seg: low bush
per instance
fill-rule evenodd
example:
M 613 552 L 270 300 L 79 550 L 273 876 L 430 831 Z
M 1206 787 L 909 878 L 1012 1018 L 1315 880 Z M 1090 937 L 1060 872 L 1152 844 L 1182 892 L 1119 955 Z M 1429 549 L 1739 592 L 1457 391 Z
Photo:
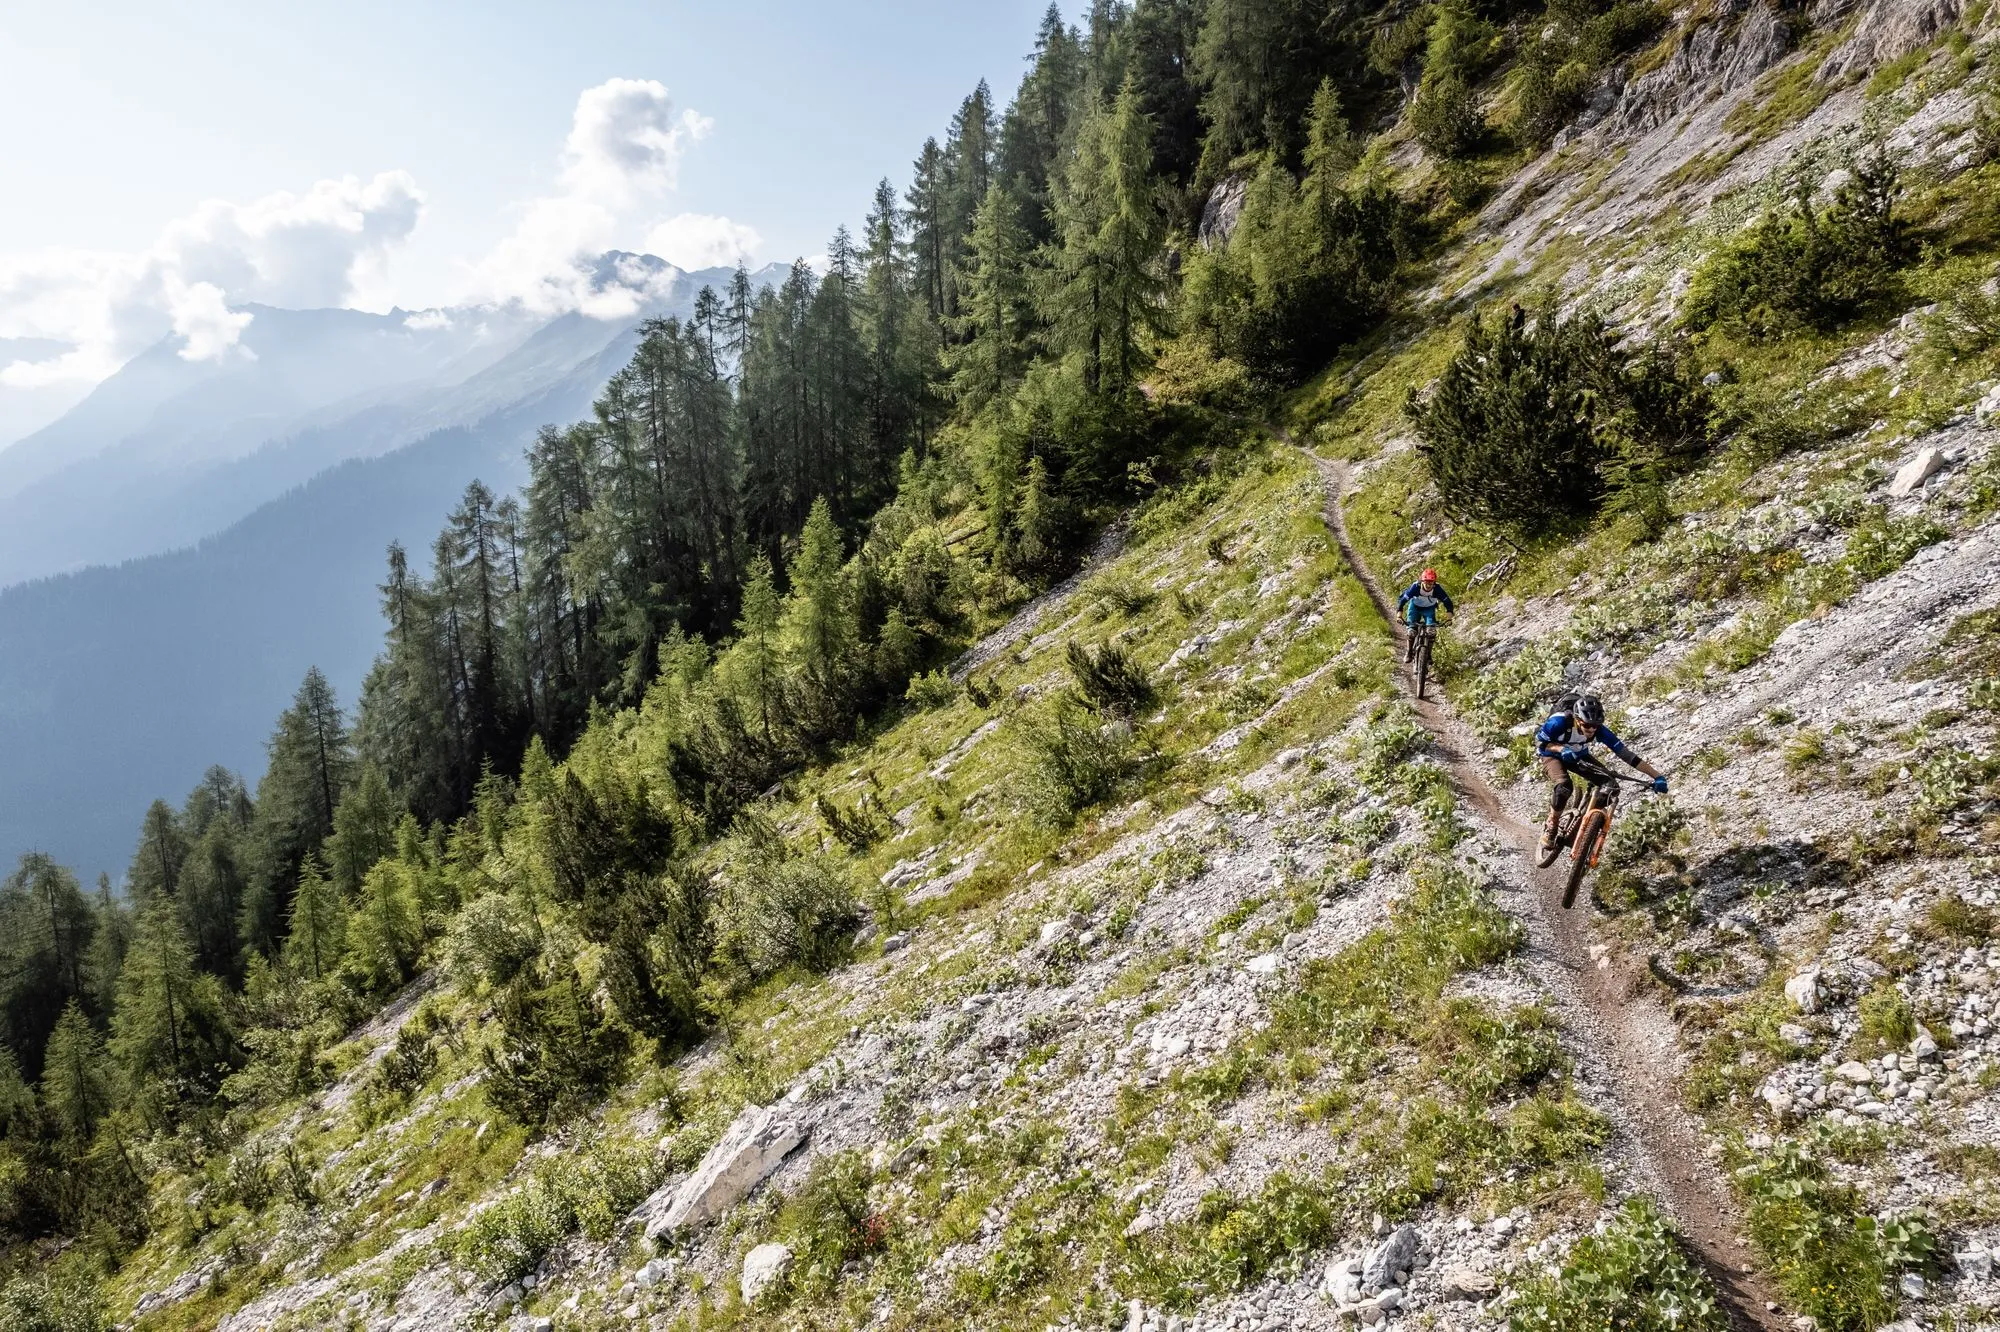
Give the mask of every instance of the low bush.
M 1963 945 L 1983 946 L 1994 938 L 2000 921 L 1992 909 L 1966 902 L 1962 897 L 1953 895 L 1939 898 L 1927 909 L 1923 929 L 1928 936 Z
M 1689 1256 L 1679 1236 L 1648 1198 L 1636 1197 L 1626 1201 L 1606 1228 L 1577 1242 L 1559 1271 L 1532 1275 L 1521 1283 L 1510 1311 L 1511 1332 L 1573 1332 L 1577 1329 L 1616 1328 L 1623 1332 L 1724 1332 L 1731 1324 L 1718 1305 L 1712 1286 Z
M 854 884 L 842 859 L 792 848 L 769 822 L 749 813 L 740 817 L 725 851 L 716 951 L 729 968 L 745 979 L 760 979 L 792 965 L 823 973 L 846 959 L 862 915 Z
M 650 1152 L 636 1148 L 604 1145 L 549 1158 L 532 1166 L 523 1182 L 477 1213 L 453 1236 L 452 1245 L 459 1259 L 494 1283 L 513 1281 L 533 1271 L 547 1253 L 572 1234 L 580 1233 L 601 1242 L 609 1239 L 630 1210 L 659 1184 L 663 1171 Z
M 1913 252 L 1908 230 L 1895 205 L 1902 190 L 1898 173 L 1885 151 L 1851 159 L 1845 180 L 1825 205 L 1817 201 L 1818 181 L 1803 176 L 1795 182 L 1790 203 L 1765 215 L 1741 236 L 1723 246 L 1697 273 L 1684 306 L 1684 319 L 1691 328 L 1726 327 L 1755 340 L 1772 340 L 1802 329 L 1830 329 L 1887 300 L 1896 290 L 1899 272 Z
M 1091 651 L 1072 639 L 1066 650 L 1066 663 L 1073 681 L 1084 698 L 1099 709 L 1127 718 L 1151 701 L 1155 689 L 1148 675 L 1122 646 L 1108 642 Z
M 1712 404 L 1684 355 L 1674 347 L 1654 346 L 1637 355 L 1621 349 L 1610 327 L 1593 314 L 1561 318 L 1551 297 L 1531 313 L 1518 305 L 1497 320 L 1474 314 L 1460 348 L 1427 398 L 1412 389 L 1406 407 L 1445 511 L 1460 520 L 1531 538 L 1561 524 L 1590 516 L 1611 496 L 1650 514 L 1656 528 L 1664 507 L 1664 482 L 1699 458 L 1713 439 Z
M 24 1273 L 0 1284 L 0 1326 L 12 1332 L 106 1332 L 113 1326 L 96 1283 L 75 1262 L 50 1270 Z
M 828 1293 L 838 1282 L 845 1265 L 882 1251 L 889 1240 L 884 1216 L 869 1205 L 871 1171 L 859 1152 L 848 1151 L 817 1158 L 804 1184 L 781 1205 L 775 1229 L 795 1251 L 790 1280 L 792 1287 L 807 1296 Z
M 622 1071 L 630 1040 L 627 1030 L 601 1012 L 574 967 L 564 967 L 546 977 L 539 966 L 525 969 L 501 992 L 496 1007 L 499 1030 L 497 1041 L 481 1049 L 485 1094 L 495 1108 L 522 1124 L 538 1128 L 576 1113 L 593 1103 Z
M 935 670 L 912 677 L 905 691 L 905 701 L 912 707 L 921 711 L 936 710 L 950 705 L 959 697 L 960 689 L 945 672 Z
M 1128 723 L 1106 719 L 1065 691 L 1046 704 L 1023 715 L 1019 724 L 1027 763 L 1022 787 L 1030 809 L 1047 822 L 1062 825 L 1083 811 L 1110 799 L 1136 765 L 1135 746 Z

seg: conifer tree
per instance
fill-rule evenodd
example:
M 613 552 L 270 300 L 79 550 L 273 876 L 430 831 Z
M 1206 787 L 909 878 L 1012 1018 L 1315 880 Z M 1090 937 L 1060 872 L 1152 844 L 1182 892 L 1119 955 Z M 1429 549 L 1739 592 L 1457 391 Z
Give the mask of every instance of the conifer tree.
M 178 890 L 179 873 L 189 850 L 189 839 L 174 811 L 164 800 L 155 799 L 149 806 L 143 820 L 140 840 L 126 874 L 127 890 L 134 901 L 145 902 L 158 895 L 173 896 Z
M 195 845 L 185 865 L 178 902 L 183 923 L 194 946 L 196 963 L 203 971 L 234 981 L 240 977 L 241 945 L 240 930 L 248 897 L 247 880 L 239 859 L 237 835 L 227 822 L 214 821 Z
M 41 1088 L 43 1105 L 73 1155 L 80 1155 L 113 1105 L 102 1040 L 79 1004 L 74 998 L 65 1008 L 50 1037 L 43 1066 Z
M 815 500 L 799 542 L 799 549 L 788 569 L 790 588 L 784 607 L 784 630 L 788 654 L 799 681 L 802 706 L 808 730 L 820 739 L 831 735 L 843 716 L 854 685 L 848 674 L 857 645 L 854 620 L 843 563 L 842 540 L 825 499 Z
M 42 853 L 25 854 L 15 872 L 0 884 L 0 1036 L 16 1053 L 31 1076 L 39 1072 L 44 1045 L 64 1009 L 73 1001 L 90 997 L 92 989 L 86 968 L 95 920 L 72 874 Z
M 315 981 L 323 979 L 335 969 L 343 954 L 346 909 L 339 889 L 322 870 L 315 856 L 308 855 L 301 865 L 299 884 L 294 903 L 290 929 L 284 944 L 284 961 L 297 973 Z
M 1033 322 L 1027 238 L 1019 222 L 1017 203 L 1004 189 L 991 188 L 978 212 L 970 242 L 970 260 L 965 276 L 965 316 L 957 324 L 961 345 L 953 351 L 954 387 L 966 408 L 973 412 L 1002 395 L 1021 371 Z
M 394 851 L 395 827 L 403 812 L 397 806 L 381 767 L 371 760 L 362 760 L 356 767 L 355 776 L 334 813 L 334 832 L 325 845 L 325 860 L 331 878 L 342 894 L 350 897 L 357 893 L 368 869 Z
M 212 1094 L 237 1054 L 219 982 L 197 970 L 193 951 L 174 903 L 160 899 L 143 908 L 121 974 L 109 1045 L 110 1055 L 147 1116 L 157 1127 L 174 1106 Z

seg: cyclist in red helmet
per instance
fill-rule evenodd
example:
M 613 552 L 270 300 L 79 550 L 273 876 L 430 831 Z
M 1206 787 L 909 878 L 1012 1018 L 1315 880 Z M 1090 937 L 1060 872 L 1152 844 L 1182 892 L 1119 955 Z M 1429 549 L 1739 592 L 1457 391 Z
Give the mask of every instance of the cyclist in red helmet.
M 1437 612 L 1440 605 L 1448 612 L 1455 614 L 1455 606 L 1451 597 L 1439 583 L 1435 568 L 1424 568 L 1418 581 L 1402 592 L 1398 602 L 1398 612 L 1408 628 L 1421 623 L 1432 627 L 1438 623 Z M 1406 647 L 1406 661 L 1414 646 L 1413 637 Z

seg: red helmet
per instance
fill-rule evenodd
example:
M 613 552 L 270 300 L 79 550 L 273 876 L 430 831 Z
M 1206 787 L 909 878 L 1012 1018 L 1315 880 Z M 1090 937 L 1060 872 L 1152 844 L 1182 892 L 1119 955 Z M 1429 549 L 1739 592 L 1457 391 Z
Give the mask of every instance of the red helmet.
M 1435 583 L 1438 577 L 1434 568 L 1426 568 L 1421 572 L 1420 581 L 1428 583 Z

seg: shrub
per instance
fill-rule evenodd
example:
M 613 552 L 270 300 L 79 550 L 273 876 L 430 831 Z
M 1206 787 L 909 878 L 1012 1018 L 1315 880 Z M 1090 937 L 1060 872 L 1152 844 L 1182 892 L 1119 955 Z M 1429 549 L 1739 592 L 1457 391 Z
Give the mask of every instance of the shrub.
M 1606 862 L 1614 867 L 1638 865 L 1667 851 L 1687 823 L 1686 814 L 1672 800 L 1655 798 L 1640 801 L 1622 815 L 1614 825 L 1610 841 L 1605 851 Z
M 1538 1274 L 1523 1281 L 1509 1315 L 1512 1332 L 1566 1332 L 1583 1328 L 1617 1328 L 1624 1332 L 1722 1332 L 1731 1325 L 1718 1305 L 1713 1288 L 1688 1255 L 1677 1233 L 1647 1198 L 1629 1198 L 1602 1233 L 1585 1236 L 1575 1245 L 1559 1272 Z
M 456 915 L 443 943 L 444 970 L 461 989 L 469 991 L 482 982 L 499 986 L 508 983 L 537 952 L 535 924 L 526 906 L 508 892 L 489 892 L 467 903 Z
M 1928 908 L 1925 919 L 1925 932 L 1931 936 L 1962 944 L 1983 945 L 1991 941 L 1996 932 L 1996 913 L 1991 909 L 1966 902 L 1963 898 L 1954 895 L 1940 898 Z
M 1475 95 L 1462 76 L 1449 71 L 1434 77 L 1427 76 L 1420 85 L 1409 113 L 1413 134 L 1426 151 L 1440 158 L 1450 159 L 1465 156 L 1477 148 L 1485 133 L 1486 126 Z
M 452 1244 L 460 1259 L 495 1283 L 515 1280 L 533 1271 L 547 1253 L 568 1236 L 580 1232 L 597 1241 L 608 1240 L 631 1208 L 658 1185 L 663 1171 L 650 1153 L 636 1148 L 599 1146 L 544 1159 L 534 1165 L 523 1182 L 475 1215 L 457 1232 Z
M 1912 254 L 1907 228 L 1895 207 L 1901 188 L 1898 173 L 1885 151 L 1879 150 L 1849 162 L 1848 177 L 1825 207 L 1815 201 L 1816 183 L 1802 176 L 1794 184 L 1790 204 L 1764 216 L 1743 235 L 1720 249 L 1697 274 L 1684 307 L 1684 319 L 1692 328 L 1730 327 L 1753 339 L 1771 340 L 1803 328 L 1831 329 L 1889 297 L 1895 291 L 1898 271 Z
M 0 1284 L 0 1326 L 12 1332 L 106 1332 L 112 1325 L 96 1283 L 73 1262 L 50 1271 L 28 1272 Z
M 959 686 L 944 672 L 935 670 L 911 677 L 905 692 L 905 700 L 914 708 L 924 711 L 940 709 L 955 702 L 960 692 Z
M 1082 811 L 1108 800 L 1134 767 L 1133 742 L 1127 724 L 1117 721 L 1107 722 L 1067 692 L 1022 719 L 1023 737 L 1028 762 L 1023 784 L 1030 808 L 1048 822 L 1063 824 Z
M 542 980 L 539 966 L 523 970 L 501 993 L 496 1009 L 500 1029 L 498 1041 L 481 1049 L 486 1097 L 500 1112 L 529 1127 L 539 1127 L 579 1111 L 596 1100 L 621 1072 L 629 1044 L 626 1030 L 600 1012 L 573 967 L 565 967 L 551 980 Z
M 843 862 L 827 855 L 798 853 L 766 820 L 747 814 L 739 818 L 725 858 L 718 952 L 736 972 L 757 980 L 793 964 L 821 973 L 845 961 L 862 915 L 852 880 Z
M 869 1206 L 871 1171 L 859 1152 L 849 1151 L 816 1158 L 805 1183 L 781 1207 L 776 1228 L 795 1250 L 790 1282 L 805 1294 L 824 1294 L 838 1282 L 843 1266 L 883 1250 L 888 1238 L 884 1217 Z
M 1406 407 L 1445 511 L 1459 519 L 1530 537 L 1594 512 L 1609 494 L 1652 492 L 1705 451 L 1712 437 L 1709 398 L 1679 351 L 1657 345 L 1636 356 L 1619 349 L 1610 328 L 1596 315 L 1579 314 L 1563 320 L 1550 297 L 1532 314 L 1519 306 L 1495 321 L 1475 313 L 1462 346 L 1427 399 L 1412 390 Z
M 1084 698 L 1100 709 L 1128 718 L 1154 698 L 1154 688 L 1146 673 L 1122 646 L 1107 642 L 1092 652 L 1073 640 L 1067 645 L 1066 660 L 1071 677 Z

